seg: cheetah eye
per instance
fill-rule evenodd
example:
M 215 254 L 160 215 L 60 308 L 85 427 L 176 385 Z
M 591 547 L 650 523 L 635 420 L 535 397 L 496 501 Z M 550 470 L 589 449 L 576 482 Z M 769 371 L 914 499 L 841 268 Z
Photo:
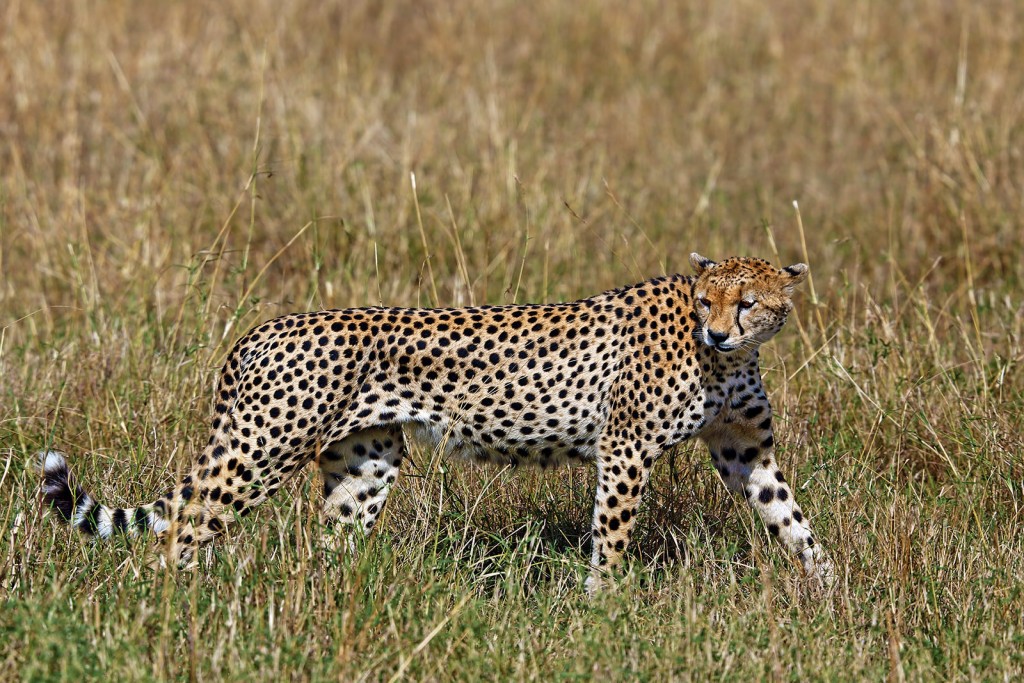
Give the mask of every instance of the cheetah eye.
M 756 304 L 756 300 L 741 300 L 738 304 L 739 308 L 744 310 L 752 308 Z
M 710 299 L 705 296 L 706 297 L 700 297 L 698 300 L 700 304 L 706 308 L 710 308 L 712 303 Z

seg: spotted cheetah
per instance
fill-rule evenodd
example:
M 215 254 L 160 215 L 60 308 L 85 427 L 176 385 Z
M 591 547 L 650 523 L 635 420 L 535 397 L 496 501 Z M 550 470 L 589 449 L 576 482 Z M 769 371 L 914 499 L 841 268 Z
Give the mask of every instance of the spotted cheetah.
M 221 372 L 209 441 L 193 469 L 174 488 L 153 503 L 133 508 L 107 508 L 78 486 L 60 452 L 42 452 L 43 499 L 74 527 L 93 536 L 157 534 L 169 562 L 188 562 L 199 545 L 222 533 L 232 518 L 246 515 L 315 458 L 321 470 L 325 519 L 362 533 L 372 531 L 407 452 L 403 428 L 448 453 L 503 465 L 595 462 L 598 473 L 592 528 L 592 558 L 587 590 L 596 591 L 626 550 L 652 466 L 663 451 L 697 435 L 708 445 L 714 466 L 730 490 L 743 495 L 787 550 L 800 559 L 807 574 L 828 580 L 832 569 L 775 461 L 771 409 L 760 378 L 758 347 L 779 332 L 792 308 L 791 292 L 808 274 L 804 263 L 778 269 L 758 258 L 732 258 L 716 263 L 695 253 L 689 257 L 697 277 L 678 275 L 658 278 L 570 303 L 441 309 L 363 308 L 286 315 L 252 329 L 234 346 Z

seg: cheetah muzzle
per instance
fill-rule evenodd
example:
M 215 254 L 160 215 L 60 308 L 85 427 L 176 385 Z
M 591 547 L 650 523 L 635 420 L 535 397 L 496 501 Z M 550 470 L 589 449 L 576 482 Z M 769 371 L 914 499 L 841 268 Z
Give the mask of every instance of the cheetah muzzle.
M 447 453 L 493 463 L 551 465 L 594 461 L 598 473 L 592 532 L 590 591 L 596 590 L 627 549 L 652 466 L 664 450 L 696 436 L 708 445 L 714 466 L 730 490 L 743 496 L 789 553 L 799 558 L 807 574 L 829 581 L 832 569 L 775 461 L 771 407 L 761 383 L 758 347 L 779 332 L 792 308 L 791 294 L 808 272 L 803 263 L 779 269 L 758 258 L 730 258 L 717 264 L 695 253 L 690 258 L 697 275 L 658 278 L 571 303 L 442 309 L 362 308 L 287 315 L 253 328 L 234 346 L 221 372 L 209 441 L 192 470 L 163 497 L 136 508 L 107 508 L 78 486 L 60 452 L 41 453 L 44 501 L 76 529 L 102 538 L 151 532 L 159 539 L 169 562 L 188 562 L 199 545 L 222 533 L 234 517 L 250 512 L 312 460 L 318 461 L 323 483 L 323 510 L 328 521 L 366 532 L 372 531 L 407 452 L 403 428 L 442 447 Z

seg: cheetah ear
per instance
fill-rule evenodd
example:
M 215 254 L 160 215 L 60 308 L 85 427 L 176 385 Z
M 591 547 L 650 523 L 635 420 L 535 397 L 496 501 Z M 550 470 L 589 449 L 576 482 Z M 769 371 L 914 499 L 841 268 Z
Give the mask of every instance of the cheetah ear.
M 807 278 L 809 271 L 808 265 L 801 263 L 782 268 L 781 273 L 784 288 L 791 293 L 796 285 L 800 284 Z
M 704 273 L 704 271 L 716 265 L 715 262 L 703 256 L 696 252 L 690 253 L 690 262 L 695 271 L 698 276 Z

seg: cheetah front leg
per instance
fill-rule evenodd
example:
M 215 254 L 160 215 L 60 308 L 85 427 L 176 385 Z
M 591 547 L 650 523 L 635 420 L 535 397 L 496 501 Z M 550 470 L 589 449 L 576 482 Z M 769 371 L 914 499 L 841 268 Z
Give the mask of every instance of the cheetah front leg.
M 373 529 L 386 501 L 390 488 L 397 478 L 402 460 L 405 454 L 405 442 L 400 426 L 360 431 L 328 446 L 320 453 L 319 464 L 323 481 L 324 513 L 328 526 L 337 527 L 335 538 L 351 548 L 349 532 L 356 530 L 367 534 Z
M 585 585 L 588 594 L 594 594 L 600 590 L 608 573 L 620 563 L 631 538 L 640 502 L 648 481 L 653 458 L 649 453 L 636 450 L 634 441 L 618 440 L 606 435 L 600 440 L 598 458 L 598 480 L 592 526 L 592 547 L 591 570 Z
M 771 535 L 777 537 L 788 551 L 799 558 L 807 574 L 827 585 L 833 580 L 833 568 L 822 548 L 816 541 L 808 523 L 775 460 L 771 408 L 767 398 L 759 387 L 732 399 L 718 419 L 701 437 L 709 447 L 713 463 L 732 493 L 742 494 L 763 521 Z

